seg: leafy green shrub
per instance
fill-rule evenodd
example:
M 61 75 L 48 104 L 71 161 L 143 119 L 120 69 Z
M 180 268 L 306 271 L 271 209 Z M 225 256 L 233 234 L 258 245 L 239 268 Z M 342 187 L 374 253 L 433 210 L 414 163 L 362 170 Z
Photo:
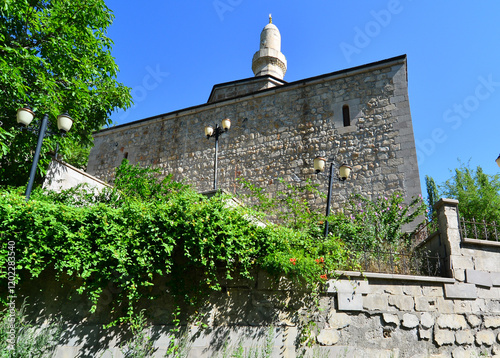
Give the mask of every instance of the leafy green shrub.
M 414 198 L 407 204 L 403 195 L 399 191 L 387 196 L 381 196 L 372 201 L 358 194 L 352 195 L 343 213 L 334 214 L 331 220 L 331 234 L 338 236 L 348 245 L 355 250 L 392 249 L 405 248 L 408 243 L 407 240 L 409 236 L 404 230 L 404 226 L 413 222 L 419 218 L 423 219 L 426 208 L 421 196 Z
M 306 231 L 310 236 L 319 237 L 322 235 L 322 229 L 319 224 L 325 220 L 325 216 L 321 213 L 311 208 L 311 204 L 305 198 L 314 196 L 327 197 L 318 191 L 317 186 L 308 181 L 299 185 L 295 185 L 287 182 L 281 178 L 277 179 L 283 188 L 272 194 L 268 192 L 265 188 L 258 187 L 241 177 L 240 182 L 248 194 L 242 196 L 243 200 L 266 220 L 277 223 L 282 226 L 301 231 Z
M 220 195 L 207 199 L 185 184 L 173 182 L 169 176 L 159 181 L 154 171 L 124 162 L 117 171 L 115 187 L 98 194 L 81 187 L 60 193 L 50 193 L 37 189 L 32 194 L 32 200 L 25 204 L 23 195 L 15 190 L 0 191 L 0 235 L 5 238 L 0 244 L 0 267 L 4 268 L 8 253 L 7 241 L 16 241 L 16 273 L 35 278 L 48 268 L 54 268 L 57 275 L 69 277 L 80 294 L 86 294 L 92 302 L 91 312 L 96 310 L 99 299 L 110 283 L 116 288 L 110 308 L 114 314 L 114 323 L 132 319 L 139 299 L 154 299 L 154 280 L 158 277 L 167 277 L 168 291 L 180 300 L 192 304 L 206 296 L 207 291 L 221 289 L 220 278 L 231 279 L 236 276 L 251 278 L 256 270 L 263 268 L 279 275 L 287 275 L 304 280 L 313 286 L 331 276 L 334 270 L 341 267 L 343 258 L 347 257 L 343 244 L 334 238 L 317 245 L 316 236 L 311 236 L 311 231 L 272 225 L 264 227 L 256 225 L 248 217 L 254 217 L 255 211 L 240 207 L 230 207 L 226 204 L 230 198 Z M 0 271 L 0 280 L 6 280 L 6 271 Z M 291 264 L 291 259 L 297 260 L 295 265 Z

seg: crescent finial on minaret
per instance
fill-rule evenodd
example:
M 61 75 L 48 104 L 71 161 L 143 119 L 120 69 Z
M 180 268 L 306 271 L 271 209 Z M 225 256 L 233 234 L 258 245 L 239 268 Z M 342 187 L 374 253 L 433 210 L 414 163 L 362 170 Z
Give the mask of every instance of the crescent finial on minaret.
M 269 23 L 272 23 L 272 14 L 269 14 Z

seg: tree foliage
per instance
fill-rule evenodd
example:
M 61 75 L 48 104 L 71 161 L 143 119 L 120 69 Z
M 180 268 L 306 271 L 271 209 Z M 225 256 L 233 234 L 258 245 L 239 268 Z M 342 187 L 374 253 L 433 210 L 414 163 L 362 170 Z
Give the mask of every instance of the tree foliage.
M 460 216 L 469 222 L 473 220 L 500 223 L 500 174 L 490 175 L 484 173 L 483 169 L 479 166 L 474 170 L 463 164 L 459 168 L 455 169 L 452 177 L 439 186 L 441 194 L 444 197 L 455 199 L 459 201 L 459 208 Z
M 436 184 L 433 178 L 429 176 L 426 175 L 425 178 L 426 187 L 427 195 L 427 203 L 428 207 L 427 218 L 430 222 L 431 221 L 434 215 L 434 207 L 437 202 L 438 202 L 439 198 L 439 192 Z
M 51 131 L 57 132 L 56 121 L 57 115 L 67 111 L 76 122 L 66 138 L 55 136 L 45 138 L 39 169 L 42 173 L 49 163 L 48 151 L 55 150 L 56 142 L 62 142 L 63 154 L 76 146 L 88 147 L 91 143 L 91 133 L 110 122 L 109 116 L 114 108 L 126 108 L 131 104 L 130 90 L 115 79 L 118 69 L 111 54 L 112 41 L 105 35 L 114 16 L 102 0 L 0 0 L 0 184 L 20 185 L 26 182 L 32 159 L 32 151 L 36 143 L 36 134 L 26 131 L 21 131 L 16 122 L 16 110 L 22 106 L 29 105 L 37 115 L 32 126 L 36 127 L 45 113 L 49 114 Z

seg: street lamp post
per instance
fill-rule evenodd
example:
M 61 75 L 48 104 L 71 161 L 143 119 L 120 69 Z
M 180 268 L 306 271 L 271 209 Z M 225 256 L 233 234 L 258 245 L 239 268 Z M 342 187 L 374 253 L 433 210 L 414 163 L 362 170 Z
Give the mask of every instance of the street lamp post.
M 331 198 L 332 187 L 334 175 L 334 163 L 330 164 L 329 178 L 328 193 L 327 200 L 326 217 L 330 216 Z M 339 167 L 339 175 L 336 179 L 343 182 L 349 177 L 352 168 L 344 163 Z M 314 168 L 317 173 L 324 172 L 327 160 L 323 157 L 316 157 L 314 160 Z M 325 220 L 325 240 L 328 236 L 329 230 L 329 224 L 328 220 Z
M 208 140 L 211 137 L 215 137 L 215 149 L 214 170 L 214 174 L 213 189 L 217 191 L 217 173 L 218 151 L 218 140 L 219 136 L 228 131 L 231 127 L 231 123 L 230 119 L 222 119 L 222 127 L 217 124 L 214 126 L 209 125 L 205 127 L 205 134 Z
M 25 195 L 28 203 L 30 196 L 34 182 L 37 166 L 38 164 L 44 137 L 47 131 L 48 119 L 48 114 L 46 113 L 43 117 L 39 127 L 37 144 L 30 173 L 29 179 Z M 18 109 L 17 114 L 17 122 L 27 127 L 29 126 L 35 115 L 33 111 L 28 107 Z M 57 121 L 58 128 L 63 134 L 69 131 L 73 123 L 73 119 L 66 113 L 58 116 Z

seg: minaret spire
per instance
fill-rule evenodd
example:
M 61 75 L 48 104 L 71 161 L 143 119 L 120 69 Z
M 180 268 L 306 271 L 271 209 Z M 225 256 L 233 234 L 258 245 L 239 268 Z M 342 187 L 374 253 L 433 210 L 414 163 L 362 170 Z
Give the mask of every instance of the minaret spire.
M 257 76 L 271 75 L 282 80 L 287 70 L 287 62 L 285 57 L 281 51 L 281 36 L 279 30 L 272 22 L 272 14 L 269 14 L 269 23 L 264 28 L 261 33 L 260 40 L 260 50 L 254 54 L 252 62 L 252 69 L 256 77 Z

